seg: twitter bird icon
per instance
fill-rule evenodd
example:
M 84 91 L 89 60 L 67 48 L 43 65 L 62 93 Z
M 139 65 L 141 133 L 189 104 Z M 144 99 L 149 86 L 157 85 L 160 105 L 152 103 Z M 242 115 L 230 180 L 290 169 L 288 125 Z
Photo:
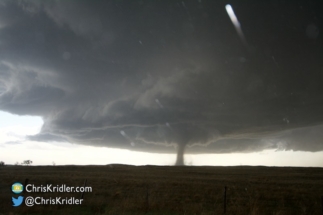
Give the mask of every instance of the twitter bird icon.
M 22 196 L 20 196 L 17 198 L 12 197 L 13 206 L 16 207 L 21 205 L 23 201 L 24 197 Z

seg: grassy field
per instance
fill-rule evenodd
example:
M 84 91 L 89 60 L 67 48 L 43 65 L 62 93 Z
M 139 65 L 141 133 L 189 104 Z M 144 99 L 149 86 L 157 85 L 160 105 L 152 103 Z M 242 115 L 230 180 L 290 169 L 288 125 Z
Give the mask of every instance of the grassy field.
M 142 166 L 108 165 L 106 166 L 6 166 L 0 167 L 0 214 L 83 214 L 114 214 L 118 215 L 129 214 L 220 214 L 224 214 L 224 187 L 227 186 L 226 203 L 226 214 L 259 214 L 263 215 L 304 214 L 323 214 L 322 206 L 323 186 L 323 168 L 299 168 L 249 167 L 245 166 L 231 167 L 157 166 Z M 12 196 L 19 196 L 11 192 L 11 184 L 18 181 L 24 184 L 27 177 L 30 184 L 41 185 L 51 184 L 55 185 L 65 184 L 69 186 L 82 186 L 87 178 L 87 186 L 91 186 L 93 190 L 91 193 L 84 193 L 83 205 L 38 205 L 31 207 L 24 205 L 13 207 L 11 201 Z M 63 197 L 71 197 L 80 198 L 81 193 L 23 193 L 22 196 Z

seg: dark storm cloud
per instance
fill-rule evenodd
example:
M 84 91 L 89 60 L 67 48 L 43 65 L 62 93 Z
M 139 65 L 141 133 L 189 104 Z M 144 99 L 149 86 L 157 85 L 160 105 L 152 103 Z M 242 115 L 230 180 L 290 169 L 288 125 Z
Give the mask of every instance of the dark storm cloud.
M 184 150 L 191 153 L 217 153 L 261 151 L 265 149 L 317 151 L 323 150 L 322 136 L 323 112 L 322 38 L 319 14 L 316 10 L 317 1 L 299 1 L 295 3 L 271 2 L 248 2 L 178 1 L 2 1 L 0 7 L 0 109 L 17 114 L 41 115 L 45 121 L 40 134 L 29 138 L 41 141 L 63 141 L 98 146 L 104 146 L 154 152 L 171 152 L 177 146 L 179 158 Z M 248 50 L 241 42 L 225 10 L 228 3 L 234 8 L 249 46 Z

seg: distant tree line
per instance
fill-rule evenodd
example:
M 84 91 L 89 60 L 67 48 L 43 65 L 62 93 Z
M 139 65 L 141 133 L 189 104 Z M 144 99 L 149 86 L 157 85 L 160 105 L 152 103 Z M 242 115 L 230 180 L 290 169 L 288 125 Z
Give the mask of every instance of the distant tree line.
M 28 166 L 32 164 L 33 162 L 30 160 L 24 160 L 21 164 L 21 165 L 25 165 Z M 4 161 L 0 161 L 0 166 L 5 166 L 5 162 Z M 19 163 L 17 162 L 13 165 L 19 165 Z

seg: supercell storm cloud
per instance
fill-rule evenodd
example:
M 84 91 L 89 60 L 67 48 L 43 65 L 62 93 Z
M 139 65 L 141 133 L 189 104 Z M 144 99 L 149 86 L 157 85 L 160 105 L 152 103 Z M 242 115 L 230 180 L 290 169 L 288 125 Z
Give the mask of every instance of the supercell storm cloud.
M 316 151 L 323 151 L 323 73 L 322 16 L 317 9 L 318 1 L 297 1 L 293 2 L 271 1 L 245 5 L 244 1 L 139 1 L 1 1 L 0 8 L 0 109 L 14 114 L 43 116 L 44 124 L 40 133 L 28 138 L 38 141 L 68 141 L 73 143 L 154 152 L 178 152 L 177 164 L 183 164 L 183 153 L 220 153 L 260 151 L 266 149 Z M 226 11 L 226 4 L 231 5 L 238 19 L 246 46 L 237 33 Z

